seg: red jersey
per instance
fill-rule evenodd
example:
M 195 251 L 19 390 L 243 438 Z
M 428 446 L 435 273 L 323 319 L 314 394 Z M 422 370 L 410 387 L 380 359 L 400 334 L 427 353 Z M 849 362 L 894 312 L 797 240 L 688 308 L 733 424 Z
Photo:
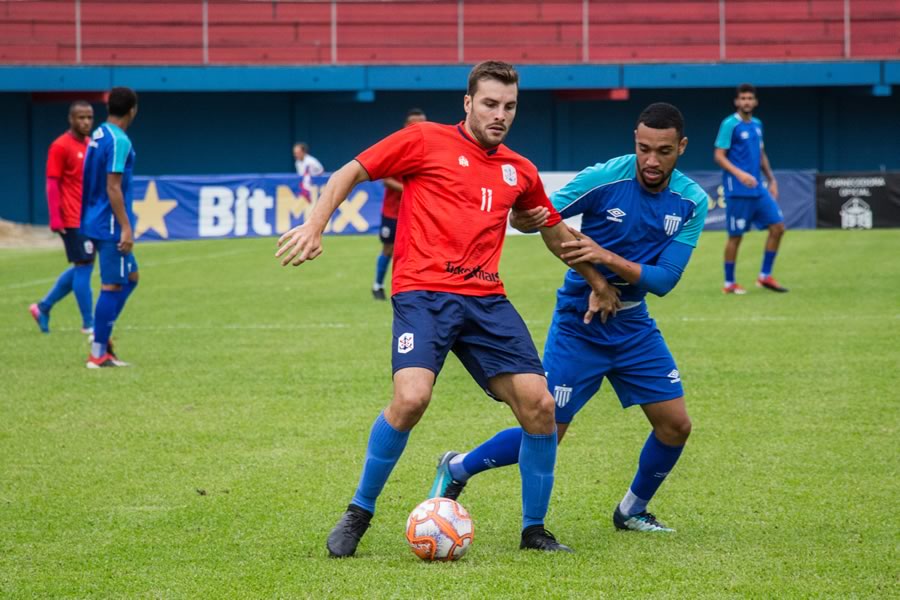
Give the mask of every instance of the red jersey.
M 67 228 L 79 228 L 81 219 L 83 162 L 87 146 L 87 139 L 79 139 L 67 132 L 57 138 L 51 145 L 49 150 L 46 168 L 46 176 L 60 180 L 61 199 L 61 208 L 63 226 Z
M 357 159 L 373 180 L 388 176 L 403 177 L 404 191 L 400 209 L 395 242 L 392 293 L 421 290 L 447 292 L 471 296 L 505 294 L 498 269 L 510 208 L 529 209 L 545 205 L 551 212 L 546 227 L 559 223 L 561 218 L 548 199 L 536 168 L 531 162 L 503 145 L 486 150 L 466 133 L 463 123 L 448 126 L 424 121 L 405 128 L 389 136 L 360 154 Z
M 385 185 L 384 197 L 382 209 L 382 215 L 387 218 L 397 219 L 399 214 L 399 210 L 402 192 L 394 190 Z

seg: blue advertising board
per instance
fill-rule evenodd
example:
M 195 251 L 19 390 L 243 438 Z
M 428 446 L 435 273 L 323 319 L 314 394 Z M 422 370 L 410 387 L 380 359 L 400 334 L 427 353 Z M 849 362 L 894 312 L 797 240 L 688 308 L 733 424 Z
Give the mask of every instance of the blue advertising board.
M 296 175 L 272 174 L 243 174 L 224 176 L 178 176 L 134 177 L 135 237 L 142 240 L 181 240 L 215 238 L 272 236 L 281 234 L 305 221 L 328 176 L 313 177 L 308 189 L 301 189 L 301 178 Z M 384 190 L 382 183 L 376 181 L 359 184 L 336 211 L 325 230 L 326 234 L 376 234 L 380 225 L 380 213 Z M 776 171 L 780 190 L 779 201 L 788 229 L 816 228 L 815 171 Z M 705 230 L 723 230 L 725 226 L 725 205 L 720 171 L 694 171 L 685 173 L 699 183 L 709 194 L 709 210 Z M 569 173 L 542 173 L 548 193 L 558 189 L 574 175 Z
M 270 236 L 278 235 L 305 221 L 328 176 L 313 177 L 308 189 L 301 191 L 301 178 L 295 175 L 246 174 L 223 176 L 180 176 L 134 177 L 135 238 L 143 240 L 179 240 L 213 238 Z M 326 228 L 326 234 L 361 234 L 377 232 L 380 225 L 380 213 L 384 190 L 382 182 L 366 182 L 357 186 L 337 210 Z

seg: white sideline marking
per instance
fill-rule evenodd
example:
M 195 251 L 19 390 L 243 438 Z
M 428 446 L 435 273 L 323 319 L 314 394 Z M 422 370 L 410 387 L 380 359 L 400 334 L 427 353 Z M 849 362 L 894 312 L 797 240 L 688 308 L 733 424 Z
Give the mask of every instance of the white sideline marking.
M 157 260 L 148 260 L 144 262 L 139 261 L 139 268 L 177 264 L 201 260 L 212 259 L 247 253 L 251 251 L 248 249 L 235 249 L 216 253 L 190 256 L 185 256 L 177 258 Z M 42 278 L 0 286 L 0 290 L 8 290 L 24 288 L 55 282 L 58 276 L 50 278 Z M 95 271 L 99 268 L 95 266 Z

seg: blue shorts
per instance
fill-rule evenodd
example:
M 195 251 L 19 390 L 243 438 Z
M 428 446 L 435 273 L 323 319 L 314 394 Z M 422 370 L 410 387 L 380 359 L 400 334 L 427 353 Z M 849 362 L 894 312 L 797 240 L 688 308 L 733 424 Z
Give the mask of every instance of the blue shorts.
M 544 375 L 544 370 L 526 325 L 507 298 L 500 295 L 477 297 L 443 292 L 423 291 L 409 291 L 392 296 L 393 314 L 393 341 L 392 362 L 393 372 L 410 367 L 426 368 L 438 375 L 449 351 L 453 351 L 478 384 L 492 397 L 487 382 L 497 375 L 509 373 L 532 373 Z
M 95 250 L 93 242 L 82 234 L 78 228 L 67 228 L 65 233 L 60 233 L 65 249 L 68 262 L 73 263 L 85 263 L 94 261 L 95 254 Z
M 118 241 L 112 240 L 94 240 L 99 259 L 101 283 L 109 285 L 124 285 L 128 280 L 130 274 L 139 270 L 133 253 L 123 254 L 117 248 Z
M 743 236 L 753 225 L 758 229 L 765 229 L 774 224 L 783 222 L 784 217 L 777 203 L 767 190 L 763 189 L 762 195 L 756 198 L 748 197 L 726 197 L 726 224 L 729 237 Z
M 394 244 L 397 223 L 397 219 L 382 216 L 381 225 L 379 232 L 379 238 L 382 243 L 386 244 L 389 243 Z
M 676 364 L 645 304 L 621 311 L 602 325 L 598 317 L 586 326 L 582 321 L 582 314 L 571 311 L 555 311 L 544 350 L 544 367 L 547 374 L 549 388 L 556 402 L 556 422 L 569 424 L 580 409 L 598 392 L 604 377 L 609 379 L 623 408 L 638 404 L 646 404 L 675 399 L 685 395 Z

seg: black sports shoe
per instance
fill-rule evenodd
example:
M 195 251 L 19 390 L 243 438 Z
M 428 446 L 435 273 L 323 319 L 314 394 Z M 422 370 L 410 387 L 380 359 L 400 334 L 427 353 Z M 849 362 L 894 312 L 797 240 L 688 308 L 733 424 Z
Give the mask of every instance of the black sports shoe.
M 381 300 L 383 301 L 387 299 L 385 293 L 384 288 L 373 289 L 373 287 L 372 292 L 373 298 L 376 300 Z
M 531 549 L 550 552 L 557 551 L 573 553 L 575 551 L 569 547 L 558 542 L 553 535 L 541 525 L 533 525 L 526 528 L 522 531 L 522 537 L 520 545 L 520 549 Z
M 331 532 L 327 540 L 327 546 L 330 556 L 336 558 L 348 557 L 353 555 L 361 538 L 369 527 L 372 513 L 351 503 L 346 511 Z

